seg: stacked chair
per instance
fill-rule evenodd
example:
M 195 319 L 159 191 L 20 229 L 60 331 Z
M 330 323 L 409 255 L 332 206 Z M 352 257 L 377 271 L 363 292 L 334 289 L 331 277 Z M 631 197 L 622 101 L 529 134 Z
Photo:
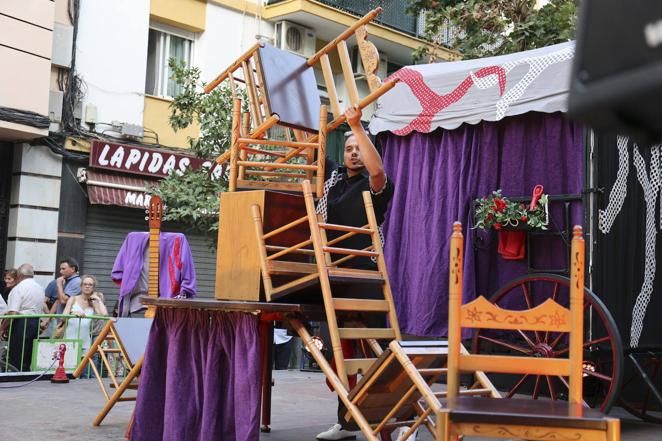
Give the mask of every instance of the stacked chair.
M 395 85 L 396 80 L 383 83 L 376 75 L 380 57 L 374 45 L 367 40 L 367 24 L 381 12 L 381 7 L 370 12 L 308 59 L 263 43 L 256 44 L 204 88 L 207 94 L 227 79 L 234 98 L 231 148 L 217 159 L 220 164 L 229 162 L 229 190 L 246 189 L 270 189 L 299 192 L 303 180 L 315 181 L 316 196 L 321 198 L 323 190 L 326 135 L 345 121 L 338 98 L 329 53 L 337 51 L 349 97 L 349 105 L 364 108 L 371 104 Z M 351 36 L 356 36 L 370 91 L 367 96 L 360 98 L 346 42 Z M 322 105 L 313 68 L 321 67 L 334 119 L 329 122 L 326 106 Z M 240 99 L 243 94 L 247 97 L 249 111 L 242 116 Z

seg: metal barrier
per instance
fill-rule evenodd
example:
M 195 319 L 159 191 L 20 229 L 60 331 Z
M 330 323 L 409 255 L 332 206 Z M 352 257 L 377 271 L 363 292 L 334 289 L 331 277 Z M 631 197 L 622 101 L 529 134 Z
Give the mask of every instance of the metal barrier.
M 65 369 L 69 374 L 74 370 L 96 336 L 111 317 L 94 315 L 81 317 L 74 315 L 55 314 L 17 315 L 0 315 L 0 322 L 9 321 L 6 334 L 0 337 L 0 381 L 12 376 L 37 375 L 47 371 L 52 374 L 56 367 L 52 361 L 54 354 L 61 343 L 66 343 L 68 352 L 65 356 Z M 83 376 L 89 376 L 90 370 L 89 364 L 87 369 Z M 105 367 L 98 364 L 101 369 Z

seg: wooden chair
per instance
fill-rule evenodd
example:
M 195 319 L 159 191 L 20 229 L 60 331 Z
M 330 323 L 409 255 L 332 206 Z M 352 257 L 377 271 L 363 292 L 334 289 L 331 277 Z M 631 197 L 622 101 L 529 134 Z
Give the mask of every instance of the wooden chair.
M 451 240 L 448 372 L 448 400 L 446 408 L 433 410 L 438 414 L 436 434 L 438 440 L 456 440 L 461 436 L 472 436 L 537 440 L 558 440 L 562 439 L 615 441 L 620 439 L 620 423 L 618 419 L 606 417 L 599 412 L 584 406 L 582 398 L 584 259 L 584 245 L 581 226 L 574 227 L 571 249 L 571 272 L 570 309 L 564 308 L 551 298 L 533 309 L 513 311 L 501 309 L 481 296 L 462 306 L 463 240 L 460 223 L 455 223 Z M 485 328 L 506 330 L 569 333 L 569 357 L 565 359 L 473 354 L 461 353 L 461 328 Z M 478 371 L 569 377 L 569 401 L 521 399 L 499 399 L 458 396 L 460 372 Z
M 127 390 L 137 390 L 138 386 L 137 380 L 141 370 L 143 361 L 143 355 L 152 319 L 134 318 L 123 318 L 116 320 L 109 320 L 93 343 L 73 374 L 75 378 L 79 378 L 88 363 L 106 400 L 104 406 L 93 422 L 93 426 L 98 426 L 116 403 L 126 401 L 136 401 L 136 395 L 124 396 Z M 99 370 L 93 361 L 93 357 L 98 354 L 102 364 L 102 371 Z M 110 382 L 107 388 L 102 375 L 105 371 Z M 123 373 L 123 377 L 117 375 L 118 370 Z
M 235 101 L 232 114 L 233 124 L 231 148 L 217 159 L 218 163 L 230 162 L 229 174 L 230 192 L 240 188 L 267 188 L 279 190 L 300 191 L 301 180 L 315 181 L 317 197 L 323 195 L 324 162 L 316 159 L 325 157 L 327 134 L 345 121 L 338 98 L 329 56 L 332 51 L 337 50 L 345 83 L 349 96 L 349 104 L 364 108 L 375 101 L 395 85 L 396 80 L 383 84 L 376 74 L 379 62 L 379 55 L 374 45 L 367 40 L 367 24 L 382 11 L 377 8 L 366 15 L 308 59 L 263 43 L 256 44 L 204 88 L 207 94 L 227 79 L 235 100 L 239 97 L 239 83 L 243 83 L 248 102 L 249 112 L 241 116 L 241 104 Z M 346 41 L 352 36 L 356 36 L 370 91 L 368 96 L 360 98 L 356 84 Z M 334 118 L 331 122 L 327 122 L 327 108 L 322 106 L 313 68 L 317 66 L 322 70 Z M 284 135 L 278 138 L 269 132 L 277 126 L 284 128 Z
M 312 303 L 322 300 L 324 304 L 339 378 L 347 390 L 349 385 L 347 376 L 367 369 L 376 358 L 344 360 L 340 340 L 368 340 L 377 357 L 382 352 L 375 339 L 389 340 L 401 338 L 380 242 L 377 222 L 372 206 L 372 199 L 368 192 L 363 195 L 368 224 L 361 228 L 323 223 L 317 216 L 310 181 L 306 181 L 302 184 L 307 215 L 269 232 L 264 233 L 262 229 L 262 217 L 259 206 L 253 204 L 253 216 L 257 235 L 263 284 L 267 301 L 286 300 Z M 365 328 L 343 328 L 338 326 L 336 311 L 352 311 L 367 314 L 385 314 L 389 318 L 390 327 L 377 329 Z M 380 285 L 383 295 L 383 300 L 370 300 L 333 297 L 333 291 L 345 284 Z M 309 238 L 287 247 L 271 245 L 270 240 L 277 240 L 279 235 L 286 234 L 305 223 L 309 229 Z M 336 247 L 344 240 L 358 234 L 370 235 L 371 246 L 361 250 Z M 357 256 L 373 257 L 377 264 L 377 270 L 343 268 L 342 264 Z M 326 240 L 326 230 L 342 231 L 346 233 L 330 242 Z M 316 263 L 306 263 L 296 256 L 313 256 Z M 332 261 L 332 254 L 345 256 Z
M 412 421 L 408 419 L 419 411 L 418 401 L 433 382 L 445 373 L 446 345 L 438 342 L 402 342 L 371 197 L 367 191 L 363 195 L 368 224 L 362 227 L 343 226 L 322 222 L 316 212 L 310 182 L 304 181 L 303 192 L 307 215 L 264 233 L 260 207 L 253 204 L 253 214 L 258 242 L 263 283 L 268 301 L 283 300 L 302 303 L 318 301 L 321 294 L 329 329 L 335 363 L 335 372 L 315 344 L 298 317 L 290 317 L 289 321 L 324 372 L 333 388 L 348 409 L 347 419 L 356 421 L 368 440 L 375 440 L 378 433 Z M 337 293 L 347 284 L 362 286 L 377 284 L 381 289 L 383 298 L 372 300 L 338 297 Z M 371 352 L 364 357 L 345 358 L 340 340 L 361 340 L 366 342 Z M 345 268 L 343 264 L 358 256 L 375 258 L 377 270 Z M 371 244 L 363 249 L 341 248 L 342 241 L 359 234 L 369 235 Z M 371 327 L 358 315 L 382 314 L 388 317 L 389 326 L 377 328 Z M 499 395 L 482 373 L 471 387 L 481 394 Z M 303 239 L 289 245 L 272 245 L 283 235 Z M 355 387 L 350 389 L 349 375 L 360 373 L 364 376 Z M 341 236 L 329 241 L 325 233 L 330 230 L 345 232 Z M 385 351 L 377 340 L 392 341 Z M 306 233 L 300 231 L 304 225 L 308 227 Z M 429 415 L 425 415 L 417 425 L 421 424 Z M 314 258 L 315 263 L 309 263 L 308 258 Z

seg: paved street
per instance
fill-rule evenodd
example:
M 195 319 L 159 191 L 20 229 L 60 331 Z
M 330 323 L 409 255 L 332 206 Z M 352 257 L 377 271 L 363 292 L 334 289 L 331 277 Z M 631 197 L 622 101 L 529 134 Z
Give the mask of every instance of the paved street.
M 2 431 L 0 437 L 4 441 L 44 441 L 48 440 L 69 441 L 123 440 L 125 431 L 134 403 L 118 403 L 100 427 L 92 427 L 91 422 L 102 406 L 103 398 L 94 379 L 86 380 L 73 380 L 68 384 L 60 385 L 42 381 L 20 388 L 0 389 Z M 333 421 L 336 411 L 336 397 L 327 389 L 321 374 L 295 371 L 274 371 L 275 382 L 271 433 L 261 435 L 261 440 L 276 441 L 312 441 L 317 433 L 327 428 Z M 612 413 L 622 417 L 622 441 L 647 441 L 662 440 L 661 427 L 638 421 L 618 409 Z M 422 431 L 418 441 L 428 441 L 432 439 L 427 432 Z M 2 387 L 15 385 L 19 383 L 0 383 Z

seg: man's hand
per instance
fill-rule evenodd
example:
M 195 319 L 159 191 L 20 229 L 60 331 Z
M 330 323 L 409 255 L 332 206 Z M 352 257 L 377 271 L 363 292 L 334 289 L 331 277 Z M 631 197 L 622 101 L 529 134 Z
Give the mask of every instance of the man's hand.
M 346 118 L 348 124 L 351 128 L 355 128 L 362 127 L 361 122 L 362 111 L 356 104 L 346 109 L 344 114 Z
M 68 296 L 64 293 L 64 288 L 65 280 L 64 276 L 61 276 L 56 279 L 56 284 L 58 295 L 58 301 L 63 304 L 66 304 L 68 300 Z

